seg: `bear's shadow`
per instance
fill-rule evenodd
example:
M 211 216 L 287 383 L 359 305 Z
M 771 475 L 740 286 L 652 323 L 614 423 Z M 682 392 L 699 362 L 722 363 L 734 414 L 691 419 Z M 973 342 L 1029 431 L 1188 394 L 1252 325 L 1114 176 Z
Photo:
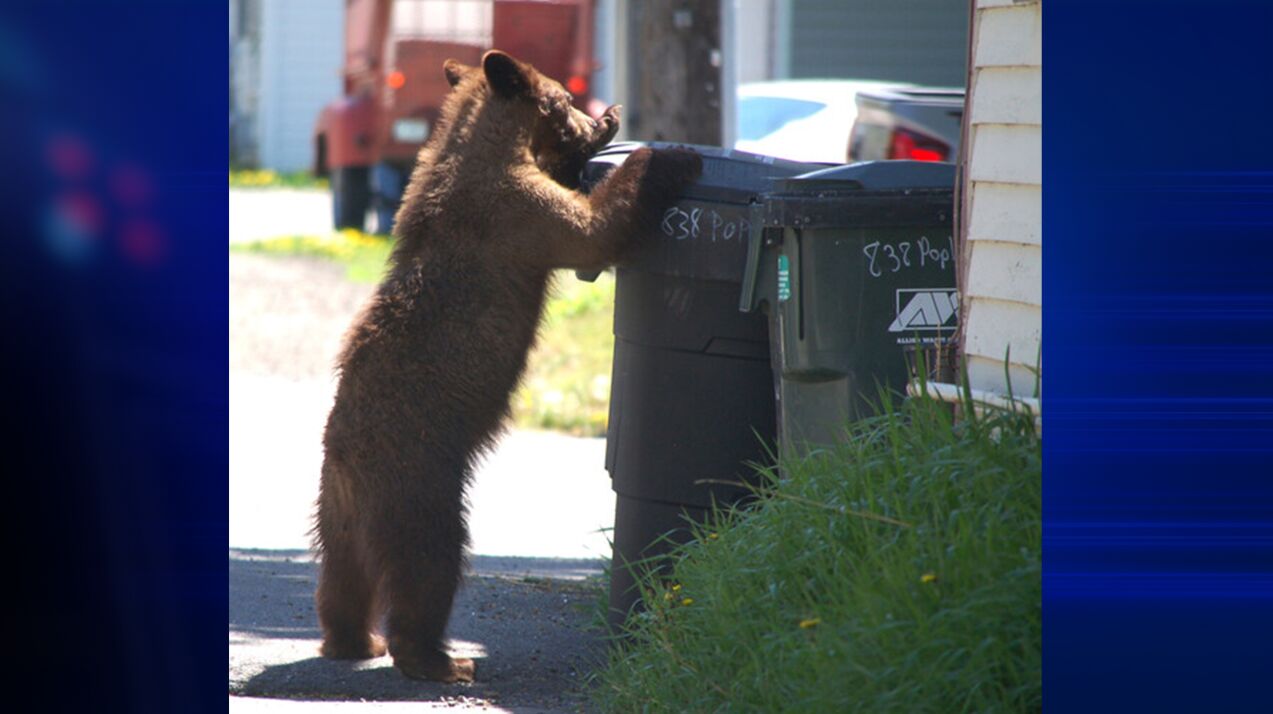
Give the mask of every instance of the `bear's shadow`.
M 231 551 L 230 568 L 231 693 L 259 697 L 367 700 L 444 700 L 465 697 L 507 706 L 577 707 L 582 700 L 581 681 L 604 656 L 605 639 L 592 614 L 602 594 L 595 580 L 601 569 L 597 561 L 474 557 L 471 571 L 456 598 L 448 631 L 455 654 L 476 659 L 477 683 L 449 685 L 406 679 L 393 668 L 389 656 L 360 662 L 326 660 L 316 655 L 321 636 L 312 602 L 318 566 L 305 551 Z

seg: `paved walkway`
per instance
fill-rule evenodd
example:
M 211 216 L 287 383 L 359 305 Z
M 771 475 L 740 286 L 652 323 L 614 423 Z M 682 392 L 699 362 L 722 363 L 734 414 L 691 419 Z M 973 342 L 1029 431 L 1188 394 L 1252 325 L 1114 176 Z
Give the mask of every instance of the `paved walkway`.
M 553 433 L 514 431 L 507 434 L 479 468 L 469 493 L 472 552 L 485 555 L 571 558 L 608 557 L 607 531 L 613 524 L 614 497 L 603 465 L 605 444 L 602 439 L 580 439 Z M 234 548 L 307 549 L 312 511 L 318 492 L 318 474 L 322 462 L 321 433 L 333 397 L 330 383 L 319 380 L 295 381 L 269 376 L 232 374 L 230 380 L 230 546 Z

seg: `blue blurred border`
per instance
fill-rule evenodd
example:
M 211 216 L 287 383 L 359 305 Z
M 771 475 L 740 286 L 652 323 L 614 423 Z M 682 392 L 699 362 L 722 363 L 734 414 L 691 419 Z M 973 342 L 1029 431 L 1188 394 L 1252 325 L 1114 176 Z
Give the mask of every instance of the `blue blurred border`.
M 1082 2 L 1044 1 L 1045 144 L 1044 151 L 1046 429 L 1045 454 L 1045 700 L 1048 711 L 1264 711 L 1273 604 L 1273 146 L 1267 137 L 1272 6 L 1263 2 Z M 0 160 L 6 168 L 0 215 L 6 227 L 0 271 L 7 368 L 10 587 L 16 594 L 10 679 L 46 697 L 51 709 L 221 710 L 225 697 L 226 528 L 226 7 L 223 0 L 138 3 L 47 0 L 0 7 Z
M 1273 670 L 1268 641 L 1273 632 L 1273 174 L 1273 145 L 1268 139 L 1273 4 L 1262 2 L 1050 2 L 1044 2 L 1044 292 L 1045 440 L 1044 495 L 1044 693 L 1048 711 L 1269 711 L 1264 675 Z
M 6 605 L 16 646 L 6 666 L 23 700 L 36 696 L 43 711 L 221 711 L 226 701 L 227 388 L 227 6 L 225 0 L 137 3 L 49 0 L 0 6 L 0 160 L 5 178 L 0 211 L 5 227 L 0 268 L 5 344 L 8 469 L 8 588 L 19 602 Z

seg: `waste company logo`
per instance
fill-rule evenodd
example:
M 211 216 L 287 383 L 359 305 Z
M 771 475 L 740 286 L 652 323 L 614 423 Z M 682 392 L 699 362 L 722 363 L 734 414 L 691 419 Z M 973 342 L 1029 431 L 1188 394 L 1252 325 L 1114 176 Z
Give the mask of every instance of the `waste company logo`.
M 957 318 L 959 299 L 957 291 L 948 289 L 896 289 L 896 317 L 888 327 L 888 332 L 946 331 L 953 330 L 957 325 Z

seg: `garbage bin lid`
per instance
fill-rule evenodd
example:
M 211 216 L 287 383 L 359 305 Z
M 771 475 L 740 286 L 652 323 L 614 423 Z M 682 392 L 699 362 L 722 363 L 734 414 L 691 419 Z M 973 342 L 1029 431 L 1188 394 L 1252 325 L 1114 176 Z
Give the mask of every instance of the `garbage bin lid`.
M 947 222 L 952 212 L 955 181 L 954 164 L 900 160 L 886 160 L 843 165 L 776 180 L 773 192 L 763 195 L 760 218 L 766 227 L 786 226 L 804 229 L 838 227 L 886 226 L 890 227 L 934 225 Z
M 782 179 L 775 181 L 775 193 L 794 195 L 820 194 L 850 190 L 881 191 L 921 189 L 953 189 L 955 182 L 955 165 L 950 163 L 903 160 L 886 160 L 882 161 L 869 161 L 832 167 Z
M 628 260 L 626 267 L 630 270 L 680 279 L 741 283 L 751 232 L 752 203 L 773 188 L 775 179 L 809 173 L 827 165 L 799 162 L 711 146 L 630 142 L 610 145 L 592 158 L 584 168 L 581 185 L 585 192 L 590 191 L 607 173 L 623 163 L 632 152 L 643 146 L 659 149 L 685 145 L 702 156 L 703 170 L 699 178 L 681 191 L 675 204 L 667 207 L 650 240 L 643 240 L 642 250 Z M 586 281 L 595 274 L 578 274 Z
M 754 197 L 773 188 L 775 179 L 809 173 L 821 165 L 814 163 L 799 162 L 718 147 L 660 142 L 620 142 L 608 146 L 591 159 L 584 173 L 584 186 L 587 190 L 612 168 L 622 163 L 630 153 L 644 146 L 657 149 L 683 146 L 695 150 L 703 157 L 703 175 L 683 191 L 681 199 L 716 201 L 745 204 Z

